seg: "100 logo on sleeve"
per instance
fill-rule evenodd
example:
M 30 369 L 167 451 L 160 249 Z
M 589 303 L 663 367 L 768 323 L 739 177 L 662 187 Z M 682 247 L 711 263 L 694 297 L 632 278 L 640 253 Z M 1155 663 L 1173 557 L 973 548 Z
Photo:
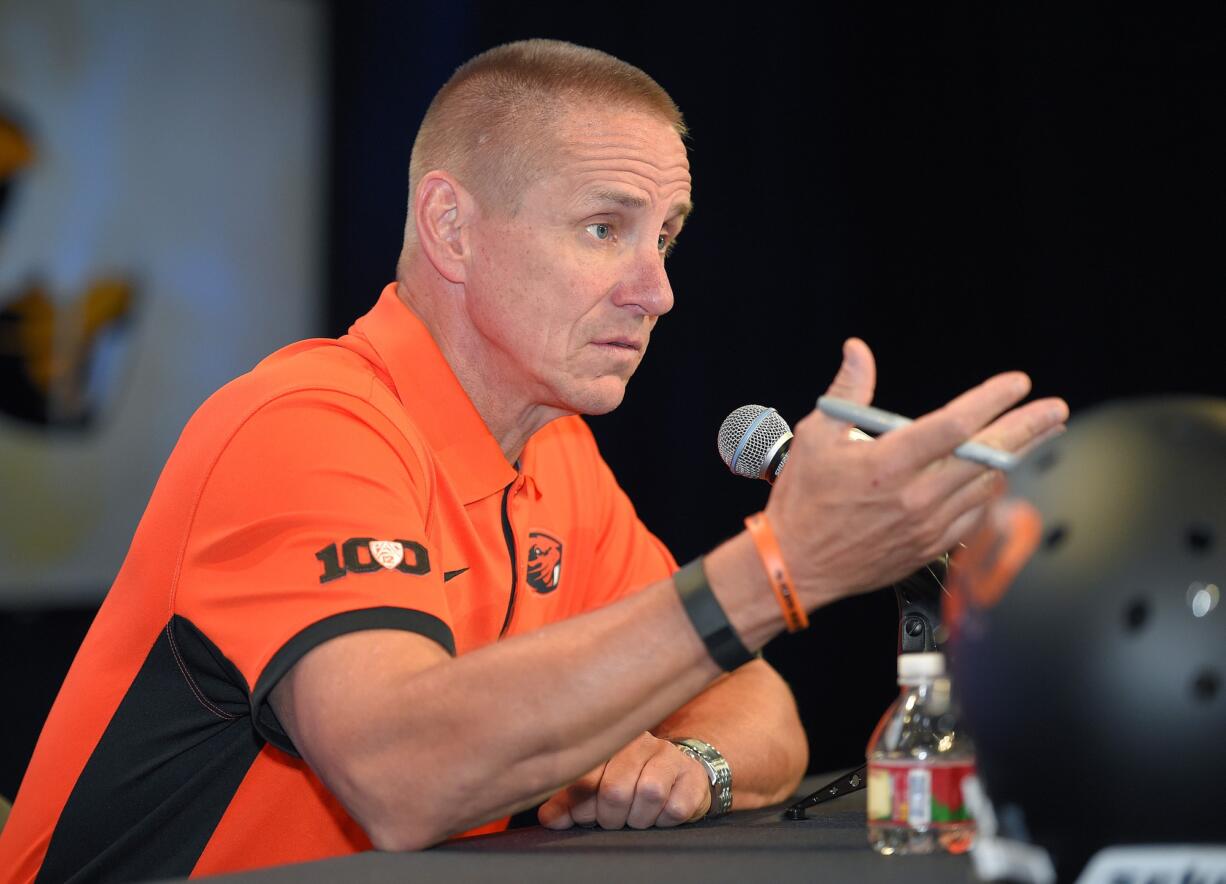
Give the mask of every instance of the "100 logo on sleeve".
M 349 538 L 339 548 L 335 542 L 315 553 L 315 558 L 323 564 L 323 572 L 318 579 L 321 584 L 344 577 L 349 573 L 370 573 L 382 570 L 394 570 L 405 574 L 424 575 L 430 572 L 429 556 L 425 547 L 415 541 L 405 540 L 378 540 L 371 538 Z

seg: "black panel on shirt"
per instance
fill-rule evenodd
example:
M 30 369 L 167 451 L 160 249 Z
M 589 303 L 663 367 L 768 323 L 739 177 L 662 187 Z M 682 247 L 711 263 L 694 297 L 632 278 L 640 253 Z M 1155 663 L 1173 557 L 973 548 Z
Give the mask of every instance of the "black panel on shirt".
M 162 629 L 73 788 L 56 825 L 37 879 L 41 882 L 114 882 L 188 876 L 267 739 L 293 753 L 292 745 L 266 701 L 279 679 L 309 650 L 329 638 L 364 629 L 391 628 L 413 631 L 433 639 L 454 656 L 455 646 L 450 627 L 430 614 L 398 608 L 382 607 L 347 612 L 322 620 L 303 630 L 282 647 L 262 673 L 255 692 L 249 692 L 245 677 L 191 621 L 177 615 Z M 259 717 L 253 728 L 253 709 Z
M 242 675 L 190 621 L 177 616 L 162 630 L 81 773 L 56 824 L 37 881 L 118 881 L 187 875 L 192 870 L 237 789 L 263 746 L 248 717 L 248 688 Z M 184 677 L 180 662 L 194 675 L 194 686 Z
M 298 757 L 298 753 L 268 703 L 269 694 L 284 675 L 310 650 L 327 640 L 347 633 L 371 629 L 398 629 L 418 633 L 438 643 L 453 657 L 456 653 L 453 633 L 445 622 L 428 613 L 396 607 L 376 607 L 343 612 L 316 622 L 301 631 L 282 646 L 260 675 L 250 701 L 255 728 L 264 739 L 281 750 Z

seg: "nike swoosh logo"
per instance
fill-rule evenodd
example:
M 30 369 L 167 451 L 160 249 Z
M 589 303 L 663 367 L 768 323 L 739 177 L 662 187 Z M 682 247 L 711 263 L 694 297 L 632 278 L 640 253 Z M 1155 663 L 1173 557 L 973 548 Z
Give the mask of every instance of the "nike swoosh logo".
M 444 582 L 447 582 L 469 570 L 467 566 L 456 570 L 444 572 Z

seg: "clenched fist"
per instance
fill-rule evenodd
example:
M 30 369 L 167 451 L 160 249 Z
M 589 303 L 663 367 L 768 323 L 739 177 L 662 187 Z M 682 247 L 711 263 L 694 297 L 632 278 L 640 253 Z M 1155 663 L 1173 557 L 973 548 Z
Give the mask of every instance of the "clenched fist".
M 710 784 L 703 766 L 669 742 L 644 732 L 607 761 L 551 797 L 538 811 L 538 819 L 543 826 L 555 829 L 598 825 L 604 829 L 670 827 L 702 818 L 710 807 Z

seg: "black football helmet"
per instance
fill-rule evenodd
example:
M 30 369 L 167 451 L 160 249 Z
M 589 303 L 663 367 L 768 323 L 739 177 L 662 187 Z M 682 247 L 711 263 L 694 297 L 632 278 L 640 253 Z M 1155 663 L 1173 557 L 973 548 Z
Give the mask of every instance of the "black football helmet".
M 949 650 L 954 686 L 976 749 L 983 843 L 975 847 L 980 875 L 1021 880 L 1073 881 L 1100 850 L 1088 877 L 1098 881 L 1106 863 L 1121 861 L 1129 875 L 1100 880 L 1133 880 L 1138 856 L 1156 857 L 1169 880 L 1213 879 L 1226 868 L 1226 607 L 1221 598 L 1226 589 L 1226 399 L 1167 397 L 1108 403 L 1073 419 L 1066 433 L 1039 446 L 1009 476 L 1009 496 L 994 507 L 985 527 L 953 557 L 949 575 L 955 594 L 945 618 L 952 631 Z

